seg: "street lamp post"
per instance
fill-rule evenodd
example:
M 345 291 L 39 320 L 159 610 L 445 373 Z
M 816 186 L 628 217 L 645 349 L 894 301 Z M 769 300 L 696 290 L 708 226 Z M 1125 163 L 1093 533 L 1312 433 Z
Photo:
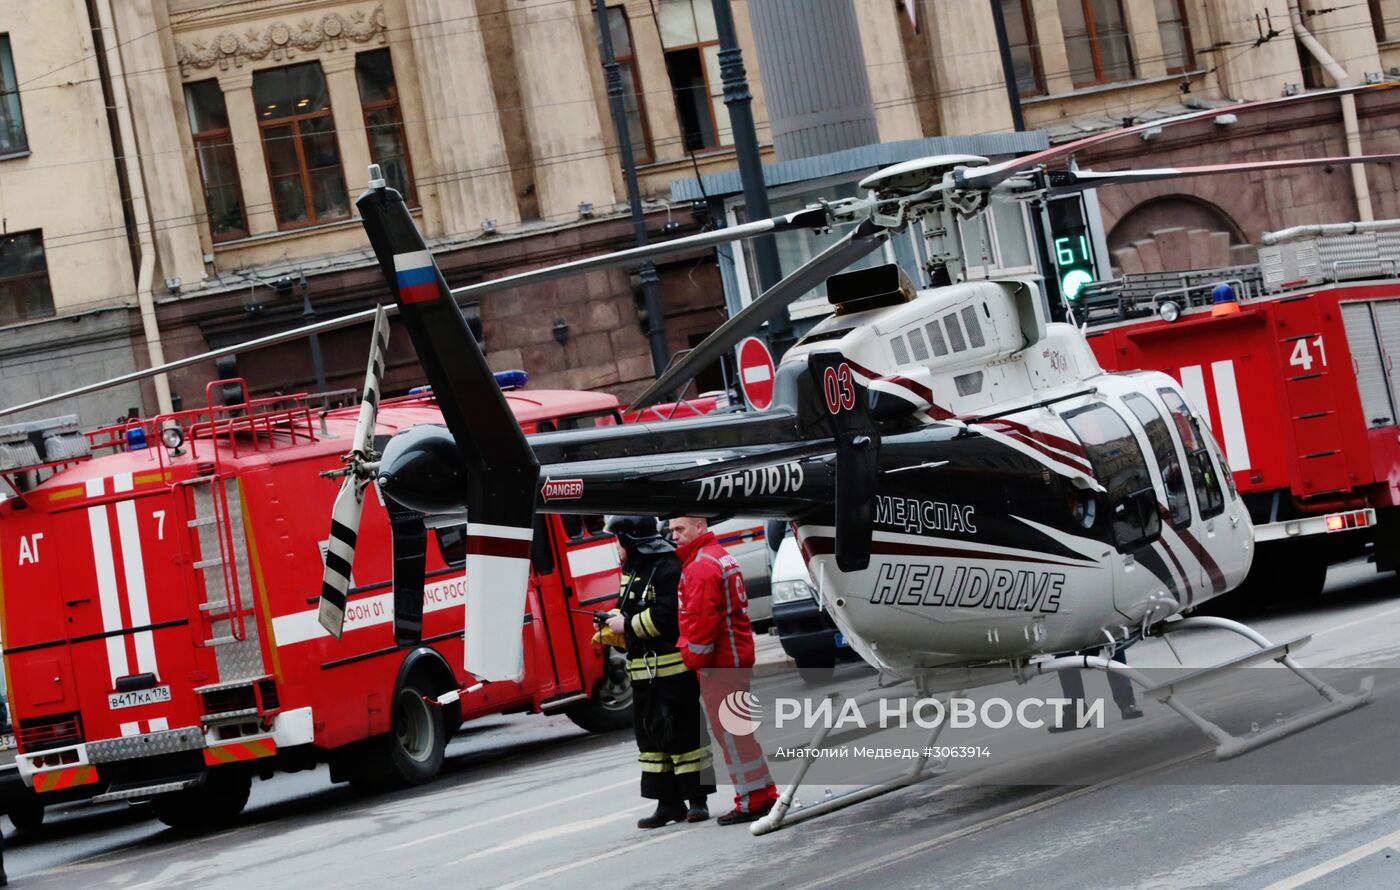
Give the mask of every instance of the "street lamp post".
M 610 25 L 605 0 L 596 0 L 595 9 L 611 116 L 613 120 L 627 190 L 635 240 L 639 246 L 647 245 L 648 239 L 624 101 L 624 89 L 612 42 Z M 647 333 L 654 373 L 659 376 L 669 364 L 669 350 L 659 290 L 659 278 L 654 264 L 648 259 L 640 265 L 638 270 L 647 320 Z
M 730 0 L 712 0 L 717 35 L 720 47 L 719 58 L 725 103 L 728 109 L 747 213 L 749 220 L 761 220 L 771 216 L 751 105 L 752 98 L 735 29 Z M 759 288 L 765 291 L 778 283 L 783 276 L 775 240 L 772 235 L 765 235 L 751 241 Z M 769 340 L 775 358 L 779 358 L 794 342 L 790 320 L 784 310 L 769 322 Z

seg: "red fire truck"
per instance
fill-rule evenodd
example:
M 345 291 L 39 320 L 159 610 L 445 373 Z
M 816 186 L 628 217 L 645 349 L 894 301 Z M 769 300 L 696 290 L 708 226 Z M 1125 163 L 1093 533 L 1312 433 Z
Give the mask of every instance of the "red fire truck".
M 1150 369 L 1168 372 L 1182 383 L 1224 447 L 1236 485 L 1249 507 L 1259 547 L 1250 575 L 1227 608 L 1302 600 L 1320 594 L 1328 565 L 1358 555 L 1371 545 L 1377 570 L 1400 569 L 1400 373 L 1395 364 L 1400 349 L 1400 234 L 1348 224 L 1310 227 L 1265 236 L 1259 265 L 1136 275 L 1086 286 L 1073 307 L 1102 366 L 1110 370 Z
M 302 397 L 250 399 L 242 379 L 210 383 L 207 407 L 82 434 L 75 418 L 7 427 L 0 434 L 0 471 L 12 489 L 0 505 L 0 622 L 20 773 L 46 799 L 148 800 L 168 824 L 198 824 L 232 817 L 245 805 L 252 777 L 330 762 L 332 779 L 403 785 L 427 781 L 439 773 L 448 736 L 466 719 L 508 711 L 563 713 L 593 732 L 630 724 L 627 678 L 592 645 L 592 612 L 614 606 L 620 573 L 614 539 L 587 517 L 542 516 L 535 536 L 532 582 L 523 621 L 524 671 L 521 681 L 491 683 L 450 700 L 471 681 L 463 668 L 464 537 L 461 525 L 429 530 L 423 640 L 416 648 L 398 648 L 391 633 L 391 532 L 383 502 L 367 496 L 343 639 L 331 638 L 317 621 L 326 522 L 340 482 L 320 474 L 337 468 L 354 430 L 357 409 L 316 410 Z M 517 391 L 506 395 L 526 432 L 620 423 L 616 398 L 589 392 Z M 442 421 L 431 394 L 384 400 L 376 433 L 386 437 L 402 427 Z M 214 393 L 238 391 L 229 407 L 214 406 Z

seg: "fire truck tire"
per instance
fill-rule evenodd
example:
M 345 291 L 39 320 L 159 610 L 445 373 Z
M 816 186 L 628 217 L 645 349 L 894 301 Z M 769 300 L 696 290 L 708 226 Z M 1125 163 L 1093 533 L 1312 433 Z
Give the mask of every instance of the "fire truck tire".
M 211 770 L 202 785 L 170 793 L 158 795 L 150 801 L 156 818 L 171 828 L 196 830 L 220 826 L 229 822 L 242 812 L 250 795 L 252 774 L 242 770 L 222 768 Z
M 625 655 L 610 646 L 603 675 L 595 686 L 593 693 L 586 701 L 578 702 L 564 710 L 565 715 L 579 727 L 593 733 L 605 733 L 632 727 L 632 705 L 633 695 L 626 669 Z
M 44 804 L 31 793 L 14 802 L 7 814 L 16 830 L 24 832 L 34 831 L 42 825 L 45 813 Z
M 447 736 L 442 709 L 429 704 L 424 697 L 437 695 L 428 686 L 421 674 L 415 673 L 400 688 L 396 695 L 393 716 L 393 729 L 385 739 L 390 785 L 405 787 L 422 784 L 436 778 L 443 765 Z

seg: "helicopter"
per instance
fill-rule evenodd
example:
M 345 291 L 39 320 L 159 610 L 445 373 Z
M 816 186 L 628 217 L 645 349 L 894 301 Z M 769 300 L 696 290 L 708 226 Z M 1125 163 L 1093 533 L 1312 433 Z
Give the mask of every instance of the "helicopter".
M 1294 671 L 1330 702 L 1324 719 L 1363 704 L 1370 691 L 1346 697 L 1306 673 L 1290 656 L 1306 639 L 1275 645 L 1244 625 L 1218 618 L 1181 616 L 1242 582 L 1254 555 L 1252 525 L 1222 453 L 1177 380 L 1159 372 L 1105 373 L 1073 324 L 1050 323 L 1035 279 L 963 280 L 955 227 L 1001 201 L 1031 201 L 1101 186 L 1263 170 L 1395 160 L 1400 154 L 1296 159 L 1178 168 L 1098 172 L 1062 165 L 1078 150 L 1143 129 L 1130 126 L 996 165 L 970 155 L 928 156 L 881 170 L 860 181 L 867 197 L 818 204 L 782 217 L 487 282 L 507 287 L 767 232 L 855 223 L 848 233 L 759 297 L 663 374 L 631 406 L 644 407 L 755 332 L 765 320 L 823 281 L 834 312 L 788 350 L 775 370 L 773 406 L 754 412 L 526 435 L 516 425 L 457 304 L 399 194 L 371 167 L 370 187 L 357 203 L 368 236 L 446 421 L 400 431 L 377 454 L 370 449 L 378 359 L 372 358 L 362 421 L 334 510 L 319 617 L 331 633 L 340 633 L 360 505 L 370 484 L 398 508 L 395 540 L 423 542 L 423 528 L 466 521 L 467 671 L 483 682 L 517 676 L 520 669 L 518 622 L 524 602 L 534 519 L 538 512 L 767 517 L 790 522 L 825 608 L 857 653 L 884 673 L 918 677 L 921 691 L 966 689 L 970 668 L 1005 665 L 1003 680 L 1074 667 L 1120 670 L 1147 686 L 1141 674 L 1104 658 L 1060 655 L 1190 626 L 1234 630 L 1259 648 L 1218 668 L 1273 659 Z M 918 287 L 894 264 L 847 271 L 894 233 L 918 224 L 929 248 L 928 287 Z M 396 555 L 395 625 L 400 645 L 413 645 L 421 611 L 421 554 Z M 1185 706 L 1168 690 L 1158 697 L 1218 741 L 1217 756 L 1233 756 L 1272 739 L 1236 739 Z M 1297 98 L 1247 103 L 1152 123 L 1155 127 L 1195 120 L 1206 114 L 1260 112 Z M 781 805 L 764 830 L 777 826 L 786 807 Z

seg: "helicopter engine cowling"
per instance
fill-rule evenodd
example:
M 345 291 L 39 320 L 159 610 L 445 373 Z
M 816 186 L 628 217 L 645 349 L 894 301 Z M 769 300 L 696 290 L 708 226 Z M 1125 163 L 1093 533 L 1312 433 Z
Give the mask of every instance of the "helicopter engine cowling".
M 420 425 L 400 432 L 391 439 L 384 450 L 376 480 L 382 492 L 398 504 L 424 514 L 459 512 L 467 497 L 467 472 L 456 443 L 446 427 L 437 425 Z

